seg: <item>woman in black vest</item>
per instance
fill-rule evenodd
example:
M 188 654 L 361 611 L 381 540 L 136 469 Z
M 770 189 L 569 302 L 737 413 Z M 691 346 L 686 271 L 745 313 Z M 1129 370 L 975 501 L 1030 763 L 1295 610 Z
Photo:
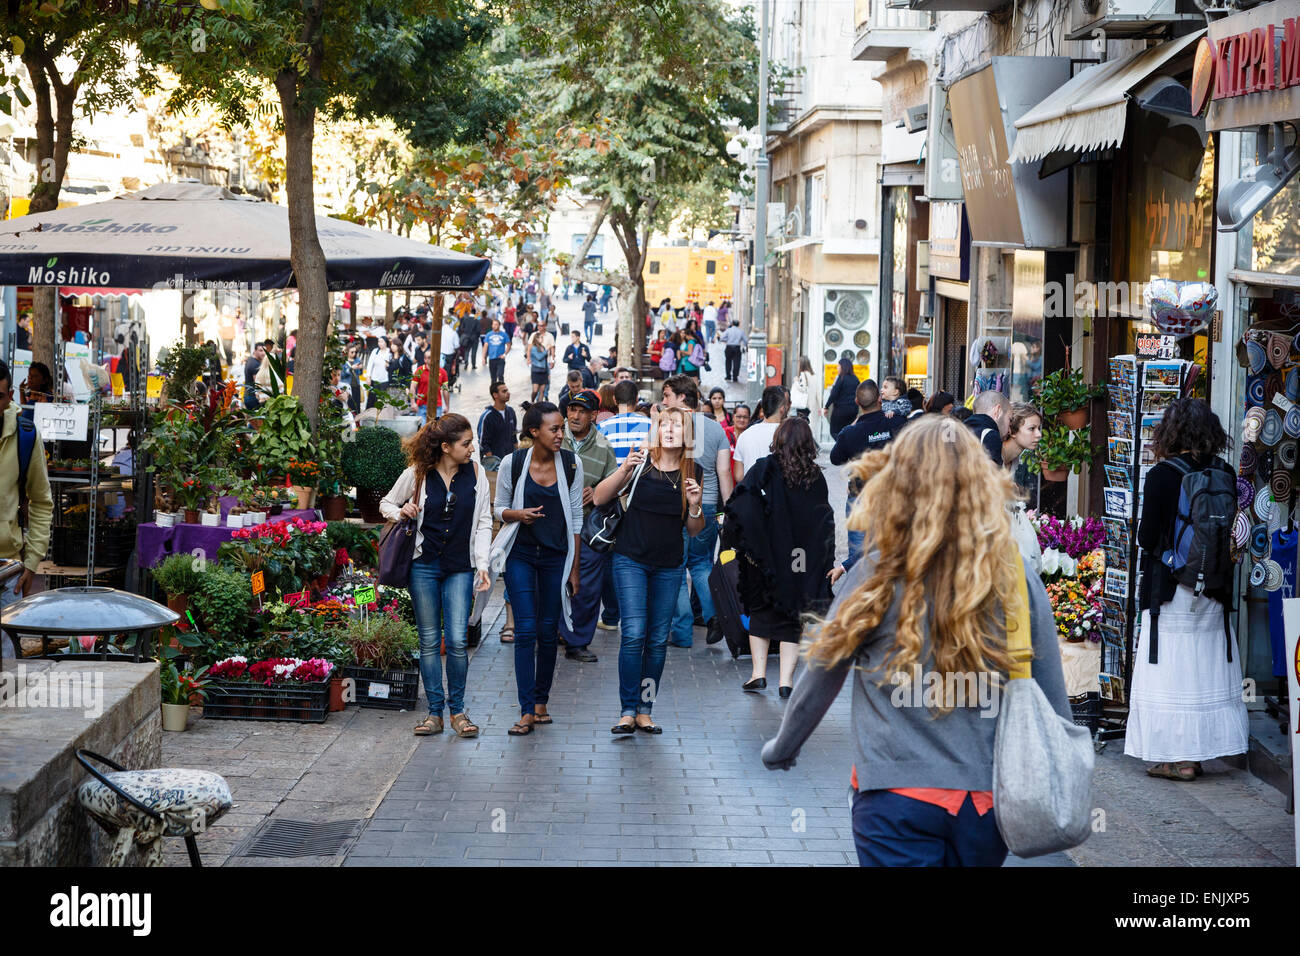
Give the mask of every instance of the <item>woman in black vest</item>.
M 827 397 L 824 407 L 829 414 L 829 425 L 832 438 L 836 438 L 841 430 L 854 422 L 859 412 L 856 402 L 856 391 L 859 383 L 851 359 L 843 358 L 839 362 L 840 370 Z
M 1153 443 L 1158 462 L 1147 475 L 1137 541 L 1143 551 L 1138 599 L 1142 625 L 1134 647 L 1125 754 L 1158 763 L 1148 769 L 1150 775 L 1189 782 L 1198 776 L 1200 761 L 1245 752 L 1248 748 L 1248 717 L 1242 694 L 1242 676 L 1239 654 L 1228 618 L 1232 600 L 1232 577 L 1223 586 L 1198 594 L 1175 578 L 1165 560 L 1172 551 L 1184 475 L 1212 467 L 1233 472 L 1218 456 L 1227 447 L 1227 435 L 1207 403 L 1198 399 L 1175 399 L 1154 430 Z
M 467 418 L 453 413 L 423 427 L 406 443 L 410 464 L 381 503 L 381 511 L 389 521 L 405 518 L 416 520 L 416 538 L 409 585 L 420 639 L 420 667 L 430 714 L 414 729 L 419 736 L 442 733 L 443 687 L 440 647 L 445 639 L 447 650 L 447 697 L 453 730 L 461 737 L 476 737 L 480 729 L 466 715 L 464 699 L 468 665 L 467 628 L 474 590 L 486 590 L 490 585 L 488 571 L 492 516 L 487 474 L 472 461 L 473 431 Z

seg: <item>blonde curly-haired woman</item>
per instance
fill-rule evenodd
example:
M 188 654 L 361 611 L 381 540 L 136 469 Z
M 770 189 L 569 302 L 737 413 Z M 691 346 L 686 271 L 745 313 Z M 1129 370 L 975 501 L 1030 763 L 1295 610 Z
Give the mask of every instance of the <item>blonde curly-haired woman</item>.
M 992 814 L 992 756 L 1000 687 L 1009 668 L 1003 607 L 1018 605 L 1022 577 L 1028 589 L 1034 677 L 1058 714 L 1070 719 L 1053 617 L 1046 592 L 1037 575 L 1026 571 L 1012 534 L 1007 504 L 1016 494 L 1008 475 L 993 464 L 972 432 L 947 416 L 922 416 L 907 426 L 888 447 L 862 456 L 849 469 L 864 485 L 847 525 L 866 534 L 863 559 L 852 568 L 808 653 L 808 666 L 797 682 L 778 736 L 764 746 L 761 758 L 770 769 L 789 769 L 852 671 L 854 678 L 851 717 L 855 740 L 853 832 L 862 866 L 1000 866 L 1007 853 Z

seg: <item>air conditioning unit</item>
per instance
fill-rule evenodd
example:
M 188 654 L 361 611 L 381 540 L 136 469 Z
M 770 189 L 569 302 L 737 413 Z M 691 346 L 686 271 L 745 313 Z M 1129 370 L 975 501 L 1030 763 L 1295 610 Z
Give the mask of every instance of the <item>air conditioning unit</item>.
M 1204 16 L 1198 12 L 1193 0 L 1071 0 L 1068 39 L 1073 40 L 1099 39 L 1102 35 L 1116 37 L 1145 35 L 1163 31 L 1164 25 L 1180 21 L 1204 20 Z

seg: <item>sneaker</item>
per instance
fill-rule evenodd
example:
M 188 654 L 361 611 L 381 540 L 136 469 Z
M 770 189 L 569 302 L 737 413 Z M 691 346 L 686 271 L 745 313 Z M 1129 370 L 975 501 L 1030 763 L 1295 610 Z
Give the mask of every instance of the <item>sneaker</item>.
M 585 647 L 569 647 L 565 652 L 566 659 L 582 662 L 598 662 L 597 656 Z

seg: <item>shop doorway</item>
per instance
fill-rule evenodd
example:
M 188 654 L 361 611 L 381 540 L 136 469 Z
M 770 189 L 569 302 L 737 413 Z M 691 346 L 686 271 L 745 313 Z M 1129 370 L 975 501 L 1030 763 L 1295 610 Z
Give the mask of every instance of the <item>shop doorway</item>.
M 967 393 L 966 383 L 968 328 L 968 302 L 943 297 L 943 329 L 941 341 L 942 353 L 938 362 L 939 378 L 936 384 L 936 390 L 949 391 L 960 403 Z

